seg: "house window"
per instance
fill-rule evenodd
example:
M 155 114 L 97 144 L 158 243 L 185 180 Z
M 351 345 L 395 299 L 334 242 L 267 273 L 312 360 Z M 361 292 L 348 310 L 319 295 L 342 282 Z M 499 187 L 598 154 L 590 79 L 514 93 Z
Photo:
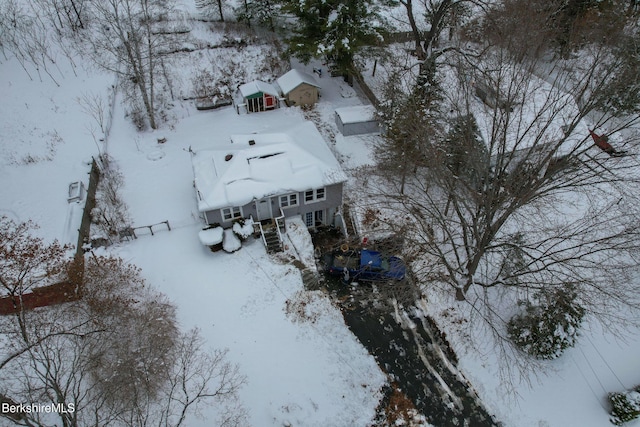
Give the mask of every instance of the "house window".
M 290 207 L 297 206 L 298 204 L 298 194 L 296 193 L 280 196 L 279 201 L 280 199 L 280 206 L 284 208 L 286 207 Z
M 305 199 L 305 203 L 313 203 L 318 201 L 325 200 L 326 196 L 326 192 L 324 187 L 319 189 L 306 191 L 304 194 Z
M 225 208 L 221 209 L 222 218 L 225 222 L 240 218 L 244 217 L 243 216 L 241 207 L 231 207 L 229 208 Z
M 314 219 L 313 212 L 307 212 L 305 215 L 305 223 L 307 227 L 313 227 L 314 225 Z

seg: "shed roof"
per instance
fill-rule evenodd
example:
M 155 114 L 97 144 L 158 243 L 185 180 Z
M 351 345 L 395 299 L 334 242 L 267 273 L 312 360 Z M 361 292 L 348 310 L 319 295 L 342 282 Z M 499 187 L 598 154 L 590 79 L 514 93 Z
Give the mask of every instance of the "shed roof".
M 282 132 L 238 135 L 233 135 L 226 149 L 198 151 L 192 155 L 195 183 L 198 194 L 198 207 L 200 212 L 234 206 L 240 206 L 269 196 L 309 190 L 347 181 L 346 177 L 339 164 L 313 123 L 304 122 Z
M 315 87 L 320 88 L 314 76 L 296 69 L 292 69 L 276 80 L 278 84 L 282 90 L 283 94 L 286 95 L 296 88 L 302 84 L 307 84 Z
M 340 118 L 343 124 L 351 123 L 355 123 L 366 122 L 375 120 L 375 116 L 376 110 L 373 105 L 362 105 L 360 106 L 344 107 L 336 109 L 335 112 Z
M 244 98 L 249 98 L 254 97 L 263 93 L 274 96 L 279 96 L 277 89 L 271 84 L 259 80 L 255 80 L 239 86 L 239 90 L 241 94 Z

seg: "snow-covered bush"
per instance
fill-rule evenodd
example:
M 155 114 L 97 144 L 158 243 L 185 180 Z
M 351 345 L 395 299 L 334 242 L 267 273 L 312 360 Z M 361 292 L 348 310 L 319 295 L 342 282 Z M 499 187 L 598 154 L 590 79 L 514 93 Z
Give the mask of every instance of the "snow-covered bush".
M 223 248 L 225 252 L 231 253 L 236 251 L 241 248 L 241 242 L 240 240 L 231 229 L 224 230 L 223 243 Z
M 584 308 L 577 303 L 577 292 L 573 286 L 567 286 L 548 292 L 544 292 L 537 295 L 534 302 L 529 301 L 523 302 L 525 309 L 524 313 L 515 316 L 508 322 L 508 334 L 517 346 L 532 356 L 543 359 L 551 359 L 559 357 L 565 349 L 574 345 L 585 312 Z
M 209 247 L 212 252 L 215 252 L 222 249 L 223 235 L 223 228 L 219 226 L 209 227 L 200 231 L 198 235 L 200 242 L 204 245 Z
M 609 393 L 608 397 L 612 408 L 610 421 L 616 425 L 621 425 L 626 422 L 633 420 L 640 417 L 640 384 L 632 390 L 620 393 L 619 392 Z
M 253 220 L 241 218 L 234 222 L 232 229 L 235 234 L 241 241 L 245 241 L 254 231 L 253 226 Z
M 203 67 L 196 71 L 194 77 L 192 78 L 193 96 L 200 98 L 218 98 L 223 99 L 230 98 L 232 94 L 229 86 L 230 82 L 226 80 L 222 80 L 220 75 L 213 72 L 218 68 L 208 67 Z

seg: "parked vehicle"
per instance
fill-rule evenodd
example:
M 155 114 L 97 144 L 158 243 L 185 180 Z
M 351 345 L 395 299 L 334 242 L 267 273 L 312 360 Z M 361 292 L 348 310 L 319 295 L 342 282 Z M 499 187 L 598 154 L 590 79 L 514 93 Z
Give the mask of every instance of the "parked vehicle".
M 341 277 L 344 282 L 359 281 L 386 281 L 393 280 L 397 281 L 405 279 L 406 268 L 404 262 L 399 258 L 394 256 L 386 257 L 379 252 L 364 249 L 359 251 L 351 250 L 338 250 L 325 254 L 324 258 L 325 270 L 330 275 Z

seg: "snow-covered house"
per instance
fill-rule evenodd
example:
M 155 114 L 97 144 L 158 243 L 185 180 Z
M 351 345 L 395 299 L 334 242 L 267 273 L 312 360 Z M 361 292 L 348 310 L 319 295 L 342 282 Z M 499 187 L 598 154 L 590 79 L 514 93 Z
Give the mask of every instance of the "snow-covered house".
M 365 134 L 370 133 L 376 133 L 380 131 L 380 126 L 375 116 L 376 112 L 375 107 L 371 105 L 364 105 L 362 106 L 343 107 L 335 110 L 335 121 L 339 130 L 344 136 Z
M 233 135 L 230 142 L 220 149 L 199 151 L 192 154 L 192 159 L 198 207 L 207 224 L 219 224 L 225 228 L 231 227 L 238 218 L 250 218 L 255 222 L 271 223 L 278 218 L 300 216 L 307 226 L 332 225 L 340 226 L 343 187 L 346 177 L 339 164 L 313 123 L 305 122 L 281 132 Z
M 257 80 L 256 80 L 239 86 L 238 90 L 246 106 L 248 112 L 256 112 L 274 109 L 278 107 L 279 92 L 272 84 Z
M 298 105 L 311 105 L 317 102 L 319 95 L 319 91 L 320 87 L 315 78 L 311 75 L 296 69 L 292 69 L 276 80 L 289 106 Z

